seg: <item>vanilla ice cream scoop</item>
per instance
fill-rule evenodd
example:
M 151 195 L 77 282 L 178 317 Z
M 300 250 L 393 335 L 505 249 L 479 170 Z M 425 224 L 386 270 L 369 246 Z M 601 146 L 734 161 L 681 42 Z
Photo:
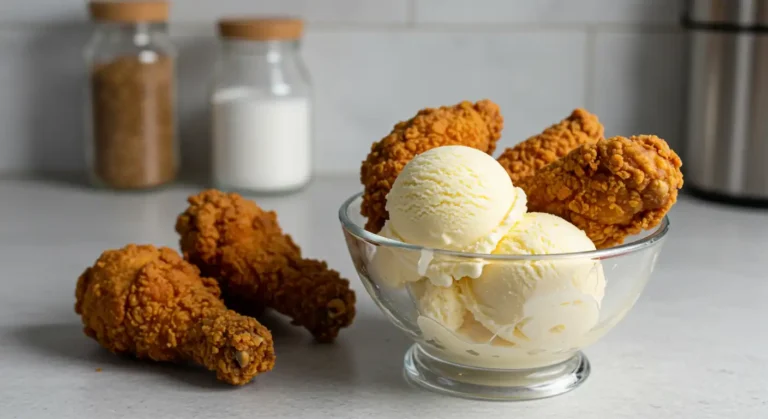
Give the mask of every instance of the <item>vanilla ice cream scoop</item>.
M 422 277 L 418 272 L 417 266 L 421 257 L 421 252 L 404 249 L 398 247 L 380 246 L 376 250 L 373 256 L 371 267 L 371 274 L 375 276 L 377 283 L 383 286 L 387 286 L 393 288 L 399 288 L 406 284 L 420 280 Z M 395 234 L 391 229 L 387 222 L 378 234 L 383 237 L 401 242 L 404 240 Z
M 390 237 L 398 237 L 404 242 L 429 248 L 458 251 L 469 253 L 491 253 L 508 230 L 520 220 L 527 209 L 525 193 L 521 189 L 514 187 L 504 168 L 491 156 L 474 148 L 462 146 L 445 146 L 433 149 L 418 155 L 406 165 L 395 181 L 387 197 L 386 208 L 390 217 L 384 228 Z M 453 280 L 466 276 L 476 279 L 482 271 L 483 263 L 478 261 L 443 258 L 433 258 L 429 252 L 422 252 L 415 266 L 419 276 L 426 276 L 437 285 L 448 286 Z
M 468 313 L 458 330 L 450 330 L 438 322 L 426 316 L 418 317 L 417 322 L 428 350 L 432 348 L 439 350 L 439 356 L 459 364 L 471 365 L 476 367 L 498 369 L 523 369 L 534 368 L 556 364 L 566 360 L 573 355 L 573 351 L 552 351 L 528 350 L 498 337 L 489 331 Z M 500 377 L 495 377 L 496 382 Z
M 490 155 L 474 148 L 462 146 L 446 146 L 433 149 L 419 155 L 406 165 L 395 181 L 387 197 L 386 207 L 394 230 L 408 243 L 429 247 L 454 250 L 466 249 L 498 229 L 515 202 L 517 194 L 508 174 Z
M 605 279 L 600 262 L 581 258 L 531 261 L 503 261 L 487 265 L 479 279 L 463 279 L 460 283 L 461 295 L 467 308 L 480 323 L 490 331 L 520 347 L 538 349 L 558 347 L 564 349 L 582 337 L 597 324 L 600 304 L 604 295 Z M 595 246 L 584 232 L 560 217 L 541 213 L 527 213 L 506 235 L 499 243 L 493 254 L 522 255 L 568 253 L 595 250 Z
M 420 315 L 433 320 L 450 331 L 454 331 L 460 328 L 464 322 L 467 310 L 459 294 L 458 284 L 454 283 L 447 287 L 437 286 L 425 280 L 409 284 L 410 291 L 417 304 Z

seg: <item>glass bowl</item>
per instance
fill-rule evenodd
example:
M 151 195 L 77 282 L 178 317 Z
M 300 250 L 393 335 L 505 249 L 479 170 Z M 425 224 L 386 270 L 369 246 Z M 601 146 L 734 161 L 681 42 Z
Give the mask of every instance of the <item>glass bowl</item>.
M 432 390 L 462 397 L 490 400 L 524 400 L 554 396 L 576 388 L 589 376 L 591 366 L 581 350 L 599 339 L 623 319 L 639 298 L 656 264 L 669 224 L 667 217 L 656 229 L 628 238 L 623 245 L 601 250 L 575 253 L 542 255 L 495 255 L 463 253 L 415 246 L 370 233 L 364 229 L 366 219 L 360 214 L 361 194 L 355 194 L 341 206 L 339 214 L 349 252 L 357 272 L 370 296 L 391 322 L 416 342 L 405 354 L 404 373 L 407 380 Z M 477 267 L 481 269 L 483 281 L 464 278 L 449 285 L 435 284 L 423 276 L 432 269 L 469 272 L 455 267 Z M 539 278 L 527 282 L 519 278 Z M 497 284 L 508 284 L 507 288 L 498 288 Z

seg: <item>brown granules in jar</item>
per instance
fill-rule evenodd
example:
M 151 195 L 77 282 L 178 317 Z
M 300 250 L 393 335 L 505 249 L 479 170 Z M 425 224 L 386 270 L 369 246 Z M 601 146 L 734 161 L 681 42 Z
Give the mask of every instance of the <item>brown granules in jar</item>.
M 154 61 L 144 62 L 138 57 L 123 57 L 104 64 L 95 65 L 91 73 L 93 112 L 94 170 L 99 182 L 110 187 L 125 189 L 134 189 L 151 187 L 172 181 L 175 177 L 177 170 L 175 135 L 174 93 L 174 71 L 172 58 L 160 56 Z

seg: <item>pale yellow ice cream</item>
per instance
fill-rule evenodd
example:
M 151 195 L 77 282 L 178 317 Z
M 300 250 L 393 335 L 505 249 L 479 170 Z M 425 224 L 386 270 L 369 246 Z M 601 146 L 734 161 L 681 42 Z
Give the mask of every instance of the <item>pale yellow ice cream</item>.
M 381 246 L 376 249 L 371 266 L 371 272 L 374 276 L 374 280 L 380 285 L 395 288 L 401 287 L 405 284 L 417 281 L 421 278 L 417 268 L 422 252 L 413 250 L 408 250 L 395 246 Z M 392 232 L 388 222 L 378 234 L 389 239 L 401 242 L 404 240 Z
M 467 253 L 491 253 L 508 230 L 521 219 L 526 210 L 526 200 L 524 192 L 513 185 L 507 173 L 497 161 L 487 154 L 473 148 L 461 146 L 445 146 L 433 149 L 419 155 L 409 162 L 398 176 L 387 198 L 386 208 L 390 217 L 381 234 L 404 242 L 430 248 L 459 251 Z M 427 277 L 436 285 L 448 286 L 456 279 L 464 277 L 476 278 L 481 274 L 484 262 L 475 260 L 445 257 L 436 257 L 428 251 L 417 253 L 405 251 L 391 257 L 402 260 L 410 266 L 415 267 L 418 277 Z
M 467 314 L 467 310 L 459 293 L 458 285 L 455 283 L 447 287 L 437 286 L 428 281 L 420 281 L 409 285 L 409 289 L 418 306 L 420 314 L 435 321 L 443 327 L 451 331 L 455 331 L 461 327 Z
M 487 265 L 479 278 L 461 280 L 460 285 L 462 299 L 474 318 L 489 330 L 519 347 L 533 349 L 567 348 L 569 344 L 578 340 L 597 324 L 600 304 L 604 295 L 605 279 L 600 262 L 582 258 L 572 258 L 546 261 L 526 261 L 516 262 L 504 261 Z M 507 233 L 493 253 L 497 254 L 518 255 L 570 253 L 595 250 L 595 246 L 583 231 L 558 216 L 540 213 L 529 213 Z
M 449 330 L 438 322 L 426 316 L 418 316 L 417 323 L 421 331 L 425 342 L 424 347 L 427 351 L 436 352 L 435 356 L 460 364 L 486 368 L 515 369 L 534 368 L 551 365 L 561 362 L 571 357 L 577 348 L 588 341 L 576 341 L 573 349 L 569 348 L 565 350 L 546 350 L 522 348 L 499 337 L 490 332 L 481 324 L 474 319 L 471 314 L 467 314 L 461 326 L 456 330 Z
M 516 191 L 509 177 L 500 164 L 487 154 L 474 148 L 459 146 L 446 146 L 436 148 L 421 154 L 408 163 L 396 179 L 388 196 L 386 206 L 392 227 L 406 242 L 428 247 L 458 250 L 468 249 L 499 228 L 516 199 Z
M 490 155 L 468 147 L 448 146 L 426 151 L 408 163 L 396 180 L 387 198 L 387 208 L 390 218 L 379 234 L 395 241 L 417 245 L 416 249 L 406 249 L 401 245 L 379 245 L 373 258 L 372 273 L 379 286 L 405 287 L 419 312 L 417 322 L 427 343 L 457 362 L 483 367 L 522 368 L 549 365 L 568 358 L 575 350 L 588 342 L 587 336 L 598 322 L 600 305 L 604 295 L 605 279 L 600 262 L 582 258 L 565 258 L 543 261 L 496 261 L 447 255 L 429 248 L 469 253 L 515 255 L 545 255 L 595 250 L 595 246 L 583 231 L 559 217 L 540 213 L 527 213 L 525 192 L 513 185 L 504 169 Z

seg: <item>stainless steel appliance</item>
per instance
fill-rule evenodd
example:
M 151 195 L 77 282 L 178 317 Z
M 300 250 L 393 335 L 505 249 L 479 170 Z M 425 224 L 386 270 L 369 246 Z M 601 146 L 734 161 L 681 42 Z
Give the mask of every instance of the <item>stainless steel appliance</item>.
M 685 158 L 686 187 L 708 196 L 747 203 L 768 204 L 768 0 L 688 0 L 684 24 L 690 34 L 690 50 L 687 124 Z

